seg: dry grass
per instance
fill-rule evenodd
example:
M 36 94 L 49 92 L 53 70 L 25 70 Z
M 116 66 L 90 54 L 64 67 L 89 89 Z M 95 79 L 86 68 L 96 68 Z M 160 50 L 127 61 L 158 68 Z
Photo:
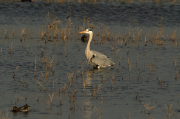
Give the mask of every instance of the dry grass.
M 175 111 L 171 110 L 172 106 L 172 104 L 169 104 L 169 102 L 165 105 L 166 109 L 165 112 L 167 117 L 165 118 L 168 119 L 174 118 L 173 117 L 174 112 Z
M 8 117 L 9 113 L 8 108 L 6 111 L 6 116 L 2 116 L 1 110 L 0 113 L 0 118 L 3 119 L 12 119 Z
M 18 103 L 19 99 L 22 99 L 23 101 L 23 97 L 22 97 L 16 93 L 15 96 L 17 100 Z
M 54 92 L 54 93 L 51 94 L 53 95 L 48 94 L 50 99 L 51 107 L 52 110 L 52 104 L 55 98 L 54 99 L 54 95 L 58 92 Z
M 148 112 L 149 115 L 151 113 L 149 111 L 157 106 L 150 106 L 151 101 L 150 103 L 149 103 L 144 104 L 143 102 L 143 104 L 147 110 Z
M 17 72 L 17 68 L 18 70 L 19 66 L 17 66 L 14 73 L 13 77 L 14 79 Z

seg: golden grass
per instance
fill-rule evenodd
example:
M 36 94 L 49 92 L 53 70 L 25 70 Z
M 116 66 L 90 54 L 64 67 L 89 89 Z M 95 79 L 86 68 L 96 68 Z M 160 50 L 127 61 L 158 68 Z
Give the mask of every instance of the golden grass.
M 51 107 L 52 110 L 52 104 L 55 99 L 54 96 L 57 92 L 53 92 L 55 93 L 52 93 L 52 95 L 48 94 L 50 99 Z
M 174 118 L 173 117 L 174 112 L 175 111 L 171 110 L 172 106 L 172 104 L 169 104 L 169 102 L 165 105 L 166 109 L 165 112 L 167 117 L 165 118 L 168 119 Z
M 2 116 L 1 110 L 0 113 L 0 119 L 12 119 L 8 117 L 9 113 L 8 108 L 6 111 L 6 116 Z
M 151 113 L 149 111 L 157 106 L 150 106 L 151 101 L 150 103 L 149 103 L 144 104 L 143 102 L 144 107 L 147 109 L 148 113 L 149 114 Z

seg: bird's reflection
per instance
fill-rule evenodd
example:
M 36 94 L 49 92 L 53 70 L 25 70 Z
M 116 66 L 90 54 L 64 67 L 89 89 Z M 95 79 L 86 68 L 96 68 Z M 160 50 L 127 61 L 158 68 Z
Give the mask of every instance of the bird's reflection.
M 86 73 L 86 84 L 88 85 L 92 85 L 91 82 L 92 78 L 95 77 L 96 77 L 97 80 L 98 78 L 98 76 L 103 76 L 109 74 L 107 73 L 111 73 L 109 72 L 115 68 L 102 68 L 98 69 L 92 68 L 94 69 L 90 69 L 86 70 L 85 75 Z
M 88 96 L 84 96 L 83 99 L 83 108 L 85 112 L 84 114 L 83 112 L 84 117 L 89 117 L 87 118 L 91 117 L 90 118 L 94 116 L 93 113 L 92 107 L 91 109 L 90 107 L 94 106 L 94 105 L 90 97 L 88 97 L 92 95 L 92 92 L 94 88 L 92 81 L 95 80 L 102 79 L 102 76 L 107 76 L 113 68 L 102 68 L 100 69 L 89 69 L 85 71 L 85 83 L 86 81 L 85 95 L 86 95 Z
M 16 116 L 22 114 L 20 115 L 28 116 L 28 113 L 30 112 L 13 112 L 13 116 L 16 117 Z

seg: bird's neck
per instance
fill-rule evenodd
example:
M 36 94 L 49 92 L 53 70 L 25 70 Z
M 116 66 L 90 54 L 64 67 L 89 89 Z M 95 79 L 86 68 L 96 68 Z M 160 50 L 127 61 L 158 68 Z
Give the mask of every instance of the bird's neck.
M 88 43 L 86 49 L 88 53 L 90 50 L 90 42 L 91 44 L 93 34 L 89 34 L 89 38 Z
M 89 34 L 89 39 L 86 49 L 86 55 L 88 62 L 90 61 L 92 53 L 91 54 L 90 47 L 90 42 L 91 44 L 93 34 Z

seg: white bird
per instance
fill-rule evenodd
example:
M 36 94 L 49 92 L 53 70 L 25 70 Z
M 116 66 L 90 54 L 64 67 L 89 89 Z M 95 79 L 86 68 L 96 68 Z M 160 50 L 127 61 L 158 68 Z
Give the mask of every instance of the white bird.
M 85 53 L 88 63 L 90 63 L 93 67 L 94 68 L 104 68 L 110 66 L 114 66 L 115 64 L 112 60 L 105 55 L 100 53 L 96 51 L 90 50 L 90 44 L 92 40 L 93 34 L 92 30 L 89 28 L 87 29 L 85 30 L 87 31 L 82 31 L 78 33 L 84 33 L 89 34 L 89 40 L 86 48 Z

